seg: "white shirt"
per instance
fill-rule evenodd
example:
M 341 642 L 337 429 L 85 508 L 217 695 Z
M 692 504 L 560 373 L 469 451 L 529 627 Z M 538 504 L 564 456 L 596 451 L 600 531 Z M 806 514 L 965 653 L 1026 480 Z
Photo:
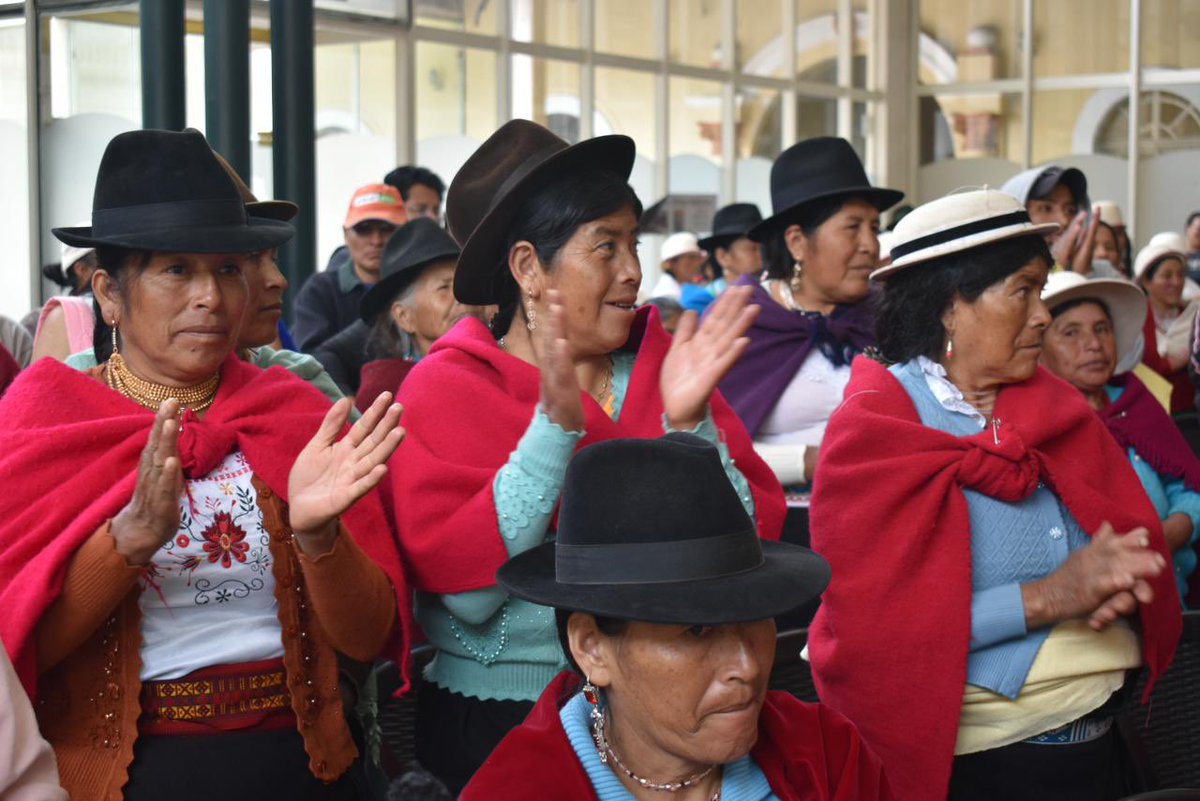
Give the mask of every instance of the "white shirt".
M 785 389 L 774 407 L 760 426 L 756 441 L 765 444 L 796 444 L 818 446 L 822 441 L 829 418 L 842 401 L 851 373 L 850 365 L 835 367 L 818 348 L 814 348 L 810 353 Z
M 960 390 L 948 379 L 945 368 L 940 364 L 924 356 L 917 356 L 917 364 L 921 369 L 927 385 L 934 396 L 943 407 L 950 411 L 962 414 L 974 420 L 979 426 L 981 430 L 987 427 L 986 417 L 967 401 Z
M 649 298 L 665 297 L 680 301 L 682 294 L 682 290 L 681 286 L 675 278 L 669 273 L 663 272 L 650 294 Z
M 143 579 L 139 605 L 142 615 L 141 680 L 177 679 L 203 667 L 279 658 L 283 653 L 268 533 L 264 528 L 250 467 L 241 452 L 233 452 L 205 477 L 188 481 L 180 502 L 181 520 L 177 534 L 155 554 Z

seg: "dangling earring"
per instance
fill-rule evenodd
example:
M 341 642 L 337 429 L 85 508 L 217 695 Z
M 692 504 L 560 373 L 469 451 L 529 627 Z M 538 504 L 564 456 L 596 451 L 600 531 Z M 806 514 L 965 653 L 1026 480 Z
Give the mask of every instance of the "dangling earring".
M 537 329 L 536 315 L 532 295 L 528 295 L 525 306 L 526 306 L 526 314 L 527 320 L 526 327 L 531 332 Z
M 604 717 L 600 702 L 599 689 L 590 682 L 590 677 L 585 677 L 585 683 L 582 690 L 585 700 L 592 706 L 589 715 L 593 739 L 596 745 L 599 757 L 602 763 L 607 764 L 608 758 L 608 751 L 607 742 L 604 731 Z
M 954 351 L 952 340 L 948 336 L 945 352 L 945 357 L 948 361 L 953 357 Z
M 123 360 L 119 351 L 118 344 L 118 323 L 115 316 L 111 323 L 111 344 L 112 346 L 109 361 L 123 364 Z
M 801 288 L 801 282 L 803 267 L 801 262 L 795 262 L 794 265 L 793 274 L 790 280 L 790 286 L 793 292 L 799 292 Z

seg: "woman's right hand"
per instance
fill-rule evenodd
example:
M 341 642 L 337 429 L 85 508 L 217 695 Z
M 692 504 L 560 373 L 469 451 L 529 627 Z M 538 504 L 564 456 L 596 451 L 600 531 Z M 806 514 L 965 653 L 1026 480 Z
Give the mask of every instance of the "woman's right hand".
M 1148 580 L 1161 574 L 1167 566 L 1162 554 L 1150 549 L 1147 529 L 1140 528 L 1119 536 L 1107 522 L 1101 526 L 1088 545 L 1071 553 L 1061 567 L 1045 578 L 1022 586 L 1026 613 L 1027 629 L 1031 630 L 1074 618 L 1087 618 L 1094 629 L 1101 630 L 1123 615 L 1132 613 L 1138 603 L 1150 603 L 1154 596 Z
M 173 399 L 162 403 L 157 411 L 148 441 L 139 460 L 137 479 L 132 498 L 113 520 L 110 529 L 118 552 L 132 565 L 147 565 L 156 551 L 177 532 L 180 522 L 179 498 L 183 488 L 183 477 L 178 451 L 179 424 L 178 420 L 179 404 Z
M 540 361 L 541 387 L 539 404 L 550 420 L 568 432 L 581 431 L 584 427 L 584 415 L 581 398 L 581 392 L 565 331 L 564 310 L 558 290 L 548 290 L 546 319 L 542 326 L 542 355 Z

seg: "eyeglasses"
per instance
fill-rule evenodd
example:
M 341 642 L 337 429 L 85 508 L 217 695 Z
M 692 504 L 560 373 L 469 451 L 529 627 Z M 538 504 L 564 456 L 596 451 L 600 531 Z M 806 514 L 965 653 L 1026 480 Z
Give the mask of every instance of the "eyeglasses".
M 368 221 L 370 220 L 357 223 L 351 227 L 356 235 L 362 237 L 367 237 L 373 234 L 378 233 L 386 236 L 390 236 L 397 230 L 397 226 L 391 223 L 383 221 Z

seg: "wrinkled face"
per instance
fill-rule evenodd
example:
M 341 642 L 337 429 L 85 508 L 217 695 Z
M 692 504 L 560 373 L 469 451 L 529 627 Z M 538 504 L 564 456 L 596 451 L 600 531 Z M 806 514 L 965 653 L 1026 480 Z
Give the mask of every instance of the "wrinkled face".
M 716 248 L 714 256 L 721 268 L 737 277 L 748 275 L 756 275 L 762 271 L 762 261 L 760 248 L 757 243 L 746 237 L 740 237 L 734 241 L 726 248 Z
M 619 637 L 602 638 L 601 649 L 609 669 L 591 677 L 603 689 L 611 713 L 614 749 L 649 748 L 695 765 L 727 764 L 746 755 L 756 742 L 758 718 L 764 701 L 775 652 L 775 623 L 770 619 L 748 623 L 690 627 L 633 622 Z
M 864 298 L 869 290 L 869 274 L 879 266 L 879 210 L 862 200 L 850 200 L 835 214 L 819 226 L 811 237 L 805 237 L 798 225 L 790 226 L 784 234 L 793 258 L 802 265 L 802 278 L 806 291 L 828 303 L 854 303 Z
M 700 282 L 704 280 L 704 267 L 707 257 L 702 253 L 685 253 L 664 263 L 664 268 L 669 269 L 671 273 L 681 285 Z
M 459 303 L 453 294 L 453 281 L 456 265 L 453 260 L 434 264 L 425 268 L 415 281 L 411 292 L 405 300 L 398 300 L 392 304 L 391 315 L 397 326 L 412 336 L 419 355 L 425 355 L 434 342 L 446 333 L 460 320 L 467 316 L 485 319 L 485 307 L 469 306 Z
M 943 318 L 943 324 L 953 344 L 954 369 L 961 375 L 970 376 L 982 384 L 1005 384 L 1025 381 L 1034 374 L 1042 348 L 1042 336 L 1052 319 L 1040 296 L 1048 274 L 1048 265 L 1040 258 L 1036 258 L 1014 273 L 989 287 L 973 303 L 957 297 Z
M 1161 261 L 1154 272 L 1153 277 L 1148 280 L 1143 276 L 1140 282 L 1154 303 L 1162 308 L 1178 308 L 1182 303 L 1182 294 L 1184 286 L 1185 271 L 1183 263 L 1177 258 L 1168 258 Z
M 628 339 L 641 278 L 640 262 L 637 255 L 639 224 L 631 209 L 627 208 L 608 216 L 580 225 L 555 257 L 551 265 L 539 265 L 530 288 L 540 307 L 539 312 L 544 313 L 546 289 L 560 290 L 565 309 L 566 337 L 575 356 L 606 354 L 620 347 Z
M 1122 255 L 1116 235 L 1111 228 L 1102 225 L 1097 227 L 1095 237 L 1094 260 L 1106 260 L 1115 268 L 1120 270 L 1122 266 Z
M 423 184 L 417 183 L 410 187 L 407 198 L 404 202 L 406 213 L 410 221 L 419 217 L 426 217 L 440 223 L 441 196 L 435 190 Z
M 1087 395 L 1098 392 L 1111 378 L 1117 364 L 1116 343 L 1113 327 L 1107 310 L 1098 302 L 1087 301 L 1073 307 L 1057 316 L 1046 331 L 1043 341 L 1042 365 Z
M 344 230 L 345 243 L 352 263 L 360 273 L 360 278 L 369 278 L 369 283 L 378 280 L 382 254 L 387 242 L 397 229 L 396 225 L 384 220 L 364 220 Z
M 1060 183 L 1044 198 L 1032 199 L 1027 202 L 1026 208 L 1031 220 L 1034 224 L 1057 223 L 1061 226 L 1058 230 L 1047 235 L 1047 239 L 1052 242 L 1060 236 L 1078 212 L 1078 205 L 1072 193 L 1066 185 Z
M 120 335 L 120 352 L 131 369 L 144 379 L 177 385 L 198 383 L 211 377 L 236 346 L 247 303 L 248 289 L 244 273 L 251 254 L 187 254 L 154 252 L 145 268 L 124 267 L 131 272 L 122 291 L 104 270 L 97 271 L 92 284 L 107 322 L 117 318 Z
M 248 291 L 246 317 L 242 325 L 239 345 L 245 347 L 258 347 L 274 342 L 278 334 L 278 325 L 283 309 L 283 295 L 289 285 L 277 264 L 277 248 L 253 254 L 246 262 L 245 274 Z
M 1191 220 L 1186 229 L 1186 234 L 1191 251 L 1200 251 L 1200 215 Z

